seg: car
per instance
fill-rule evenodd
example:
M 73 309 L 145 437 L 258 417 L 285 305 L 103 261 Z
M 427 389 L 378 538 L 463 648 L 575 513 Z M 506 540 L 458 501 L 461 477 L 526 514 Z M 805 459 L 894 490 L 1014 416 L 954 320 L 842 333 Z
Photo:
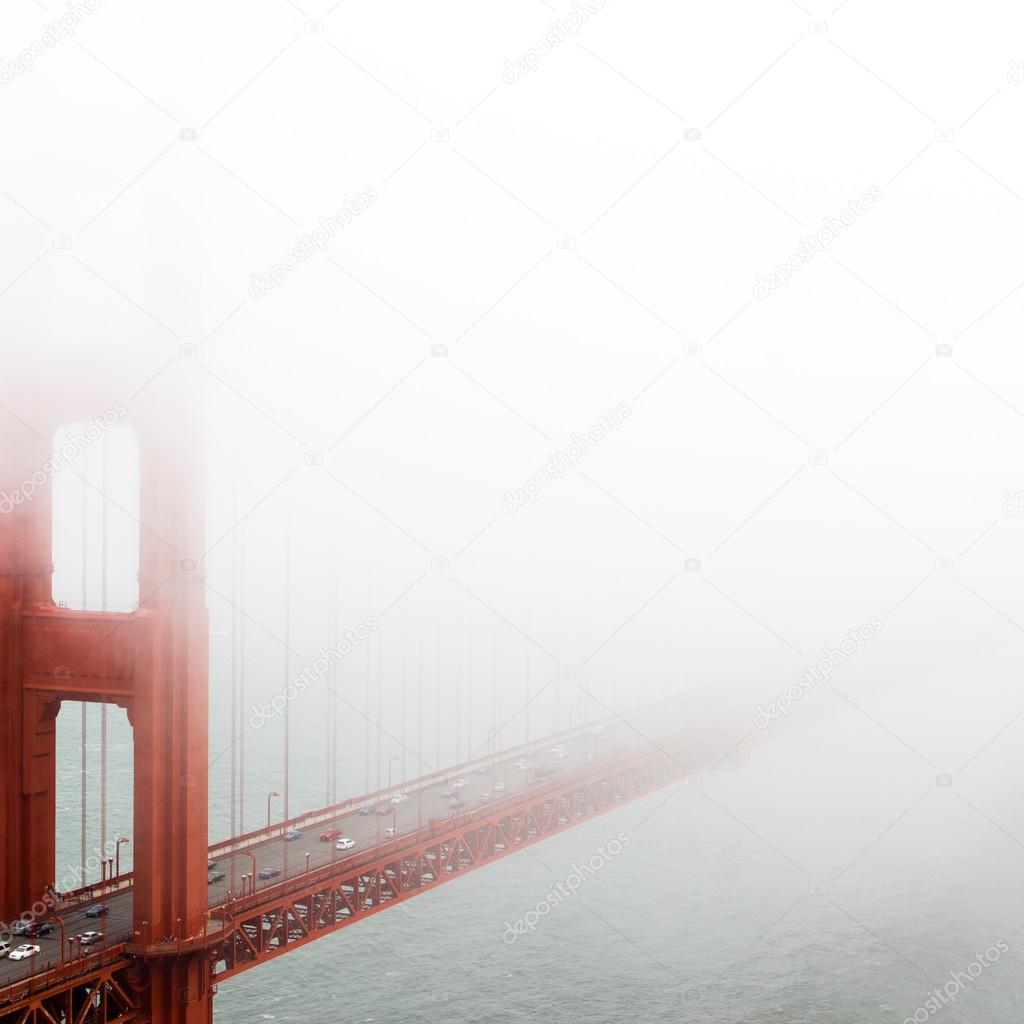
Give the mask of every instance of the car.
M 320 841 L 329 842 L 337 839 L 343 834 L 340 828 L 332 827 L 320 834 Z
M 274 868 L 263 868 L 258 873 L 258 879 L 269 879 L 277 877 L 281 874 L 280 869 Z
M 0 958 L 6 957 L 9 953 L 11 949 L 10 942 L 5 940 L 0 940 Z
M 488 765 L 481 765 L 477 770 L 477 774 L 483 775 L 488 773 L 489 769 Z
M 460 809 L 466 806 L 466 802 L 458 798 L 451 801 L 449 805 L 450 809 L 456 810 Z
M 286 841 L 295 841 L 302 838 L 303 834 L 301 831 L 295 830 L 293 829 L 286 832 L 285 837 Z
M 384 831 L 384 836 L 387 838 L 393 838 L 398 834 L 398 830 L 393 826 L 388 826 Z
M 30 933 L 33 937 L 41 937 L 53 933 L 55 926 L 52 921 L 44 921 L 35 926 Z
M 19 919 L 12 923 L 11 928 L 11 934 L 15 936 L 28 936 L 31 934 L 32 924 L 31 920 Z
M 209 860 L 207 865 L 208 871 L 216 868 L 218 862 L 215 860 Z
M 481 793 L 478 799 L 480 804 L 485 804 L 490 802 L 492 798 L 490 792 L 484 791 L 486 792 Z
M 108 915 L 110 911 L 109 905 L 105 904 L 96 904 L 86 909 L 85 916 L 88 918 L 97 918 Z
M 335 845 L 335 850 L 344 851 L 353 849 L 356 844 L 354 839 L 347 837 L 343 837 L 338 839 Z
M 86 931 L 79 936 L 79 940 L 82 945 L 92 945 L 102 940 L 103 934 L 97 931 Z
M 208 884 L 215 884 L 224 880 L 226 876 L 223 871 L 216 871 L 208 873 Z
M 390 799 L 393 805 L 398 805 L 408 800 L 408 794 L 398 794 Z
M 522 759 L 518 759 L 514 764 L 515 769 L 523 771 L 528 771 L 531 767 L 528 761 Z
M 450 787 L 441 792 L 442 797 L 448 799 L 455 797 L 456 791 Z
M 506 791 L 507 785 L 503 782 L 496 782 L 493 787 L 494 792 L 498 793 Z
M 359 809 L 358 813 L 362 816 L 367 816 L 372 814 L 373 809 L 371 805 L 365 805 Z
M 387 815 L 393 813 L 393 806 L 389 801 L 378 806 L 376 810 L 376 813 L 381 816 Z
M 9 959 L 13 961 L 31 958 L 41 952 L 41 946 L 30 944 L 22 944 L 9 953 Z
M 568 753 L 567 749 L 564 745 L 560 744 L 552 748 L 550 752 L 558 758 L 564 758 Z
M 469 784 L 468 780 L 464 778 L 458 778 L 452 784 L 453 789 L 459 789 L 463 788 Z
M 590 727 L 589 732 L 594 735 L 600 735 L 603 731 L 603 726 L 598 724 Z

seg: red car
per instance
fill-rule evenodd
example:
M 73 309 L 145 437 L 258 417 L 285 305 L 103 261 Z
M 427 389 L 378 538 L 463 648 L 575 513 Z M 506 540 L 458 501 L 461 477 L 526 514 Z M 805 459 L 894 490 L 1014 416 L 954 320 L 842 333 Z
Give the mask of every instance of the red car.
M 342 836 L 342 832 L 340 829 L 331 827 L 320 834 L 320 840 L 326 842 L 334 841 Z

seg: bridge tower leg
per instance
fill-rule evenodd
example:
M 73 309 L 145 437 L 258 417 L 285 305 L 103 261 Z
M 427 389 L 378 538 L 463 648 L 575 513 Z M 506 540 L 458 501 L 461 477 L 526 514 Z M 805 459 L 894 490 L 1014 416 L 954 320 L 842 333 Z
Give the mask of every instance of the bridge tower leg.
M 137 424 L 140 464 L 140 582 L 138 610 L 130 615 L 57 609 L 52 600 L 52 505 L 49 464 L 51 443 L 41 428 L 0 421 L 0 833 L 6 840 L 0 863 L 0 918 L 8 919 L 32 909 L 56 875 L 55 724 L 62 700 L 115 702 L 126 708 L 134 731 L 133 954 L 145 962 L 148 981 L 142 994 L 149 1024 L 208 1024 L 212 1017 L 209 963 L 204 941 L 207 917 L 208 781 L 208 618 L 205 602 L 205 517 L 199 398 L 179 389 L 167 389 L 162 406 L 152 395 L 146 418 Z
M 144 628 L 137 633 L 136 662 L 137 685 L 131 713 L 135 750 L 134 834 L 134 925 L 137 943 L 147 946 L 171 934 L 186 951 L 173 958 L 150 959 L 152 983 L 148 995 L 151 1024 L 205 1024 L 212 1019 L 209 963 L 202 941 L 207 923 L 208 779 L 208 615 L 205 602 L 205 511 L 199 410 L 178 392 L 174 407 L 158 410 L 140 432 L 141 488 L 140 616 Z
M 49 445 L 29 429 L 15 422 L 5 423 L 0 451 L 0 833 L 5 839 L 0 865 L 0 919 L 8 920 L 30 909 L 54 878 L 56 856 L 55 835 L 55 713 L 33 693 L 23 690 L 23 616 L 35 607 L 51 606 L 52 547 L 49 485 L 37 475 L 49 457 Z

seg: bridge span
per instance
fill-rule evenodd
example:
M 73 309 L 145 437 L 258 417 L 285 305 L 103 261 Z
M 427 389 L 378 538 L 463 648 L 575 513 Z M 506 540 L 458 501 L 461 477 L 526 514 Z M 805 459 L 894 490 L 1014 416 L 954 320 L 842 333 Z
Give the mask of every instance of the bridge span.
M 647 711 L 628 719 L 614 719 L 483 757 L 407 783 L 299 816 L 289 821 L 210 845 L 209 860 L 223 877 L 209 885 L 209 908 L 204 928 L 192 934 L 169 935 L 144 945 L 133 931 L 133 879 L 131 874 L 71 895 L 50 918 L 60 929 L 32 941 L 43 947 L 40 955 L 27 961 L 0 960 L 0 1023 L 37 1024 L 64 1022 L 141 1023 L 152 966 L 167 958 L 201 953 L 207 969 L 199 987 L 177 997 L 211 1005 L 218 983 L 348 925 L 663 787 L 714 767 L 741 737 L 727 733 L 695 735 L 681 712 Z M 101 941 L 87 948 L 73 938 L 90 929 L 104 933 Z M 333 830 L 355 843 L 350 849 L 338 851 Z M 110 908 L 103 917 L 87 916 L 98 904 Z

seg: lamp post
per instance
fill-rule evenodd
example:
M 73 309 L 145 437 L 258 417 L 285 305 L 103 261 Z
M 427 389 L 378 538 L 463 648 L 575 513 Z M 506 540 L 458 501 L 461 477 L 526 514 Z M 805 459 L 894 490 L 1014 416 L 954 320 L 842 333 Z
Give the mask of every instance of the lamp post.
M 257 876 L 256 861 L 255 854 L 249 850 L 244 850 L 240 853 L 247 856 L 251 859 L 252 867 L 250 891 L 251 893 L 255 893 Z
M 66 933 L 64 919 L 56 914 L 51 914 L 51 919 L 56 921 L 60 928 L 60 950 L 63 951 Z
M 120 849 L 122 844 L 130 842 L 129 837 L 121 837 L 116 840 L 115 861 L 115 877 L 120 878 Z
M 281 796 L 278 791 L 273 791 L 267 794 L 267 829 L 270 830 L 271 826 L 271 802 L 272 798 Z
M 388 767 L 388 789 L 390 790 L 392 786 L 392 773 L 393 763 L 399 759 L 398 755 L 394 755 L 389 758 Z

